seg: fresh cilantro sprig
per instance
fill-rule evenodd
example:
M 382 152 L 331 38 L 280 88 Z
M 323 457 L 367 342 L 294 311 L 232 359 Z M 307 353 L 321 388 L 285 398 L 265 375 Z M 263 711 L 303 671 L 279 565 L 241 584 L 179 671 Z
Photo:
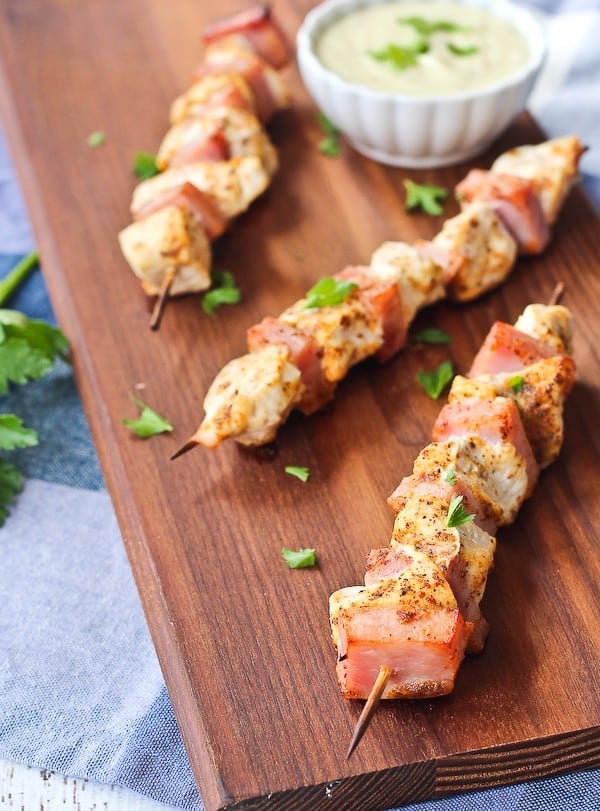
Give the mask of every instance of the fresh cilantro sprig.
M 452 379 L 454 375 L 454 370 L 451 361 L 448 360 L 441 363 L 439 367 L 429 372 L 423 371 L 418 372 L 417 379 L 420 384 L 429 396 L 433 399 L 438 399 L 447 385 Z
M 316 564 L 316 556 L 314 548 L 304 548 L 297 551 L 282 546 L 282 556 L 288 567 L 293 569 L 300 568 L 311 567 Z
M 140 410 L 138 419 L 121 419 L 123 424 L 139 437 L 145 439 L 162 433 L 174 431 L 169 422 L 137 397 L 132 398 Z
M 522 391 L 524 384 L 524 379 L 522 375 L 514 375 L 509 379 L 508 384 L 514 393 L 519 393 Z
M 412 334 L 411 341 L 415 343 L 422 343 L 438 345 L 449 345 L 452 341 L 451 337 L 441 329 L 434 327 L 428 327 L 430 328 L 425 328 Z
M 295 477 L 305 483 L 307 482 L 310 476 L 310 471 L 308 467 L 298 466 L 294 466 L 290 465 L 285 467 L 285 473 Z
M 95 148 L 102 146 L 106 141 L 106 136 L 104 132 L 100 130 L 96 130 L 88 135 L 86 141 L 88 146 Z
M 160 171 L 156 162 L 156 157 L 154 154 L 142 151 L 138 151 L 135 155 L 132 170 L 134 175 L 141 180 L 145 180 L 157 175 Z
M 341 279 L 337 279 L 333 277 L 322 277 L 306 294 L 306 302 L 303 309 L 320 308 L 328 306 L 333 306 L 344 301 L 358 286 L 356 283 Z
M 394 43 L 390 43 L 378 50 L 368 52 L 370 57 L 378 61 L 387 62 L 396 70 L 405 70 L 418 64 L 418 57 L 429 50 L 429 44 L 422 40 L 413 45 L 405 46 Z
M 322 111 L 317 111 L 317 120 L 326 137 L 319 142 L 318 148 L 321 153 L 331 157 L 338 157 L 341 153 L 341 132 Z
M 439 200 L 445 199 L 449 193 L 447 188 L 435 185 L 422 184 L 418 184 L 409 179 L 404 179 L 403 183 L 406 191 L 406 195 L 405 206 L 407 210 L 411 210 L 419 208 L 426 213 L 435 216 L 443 213 L 443 207 L 439 204 Z
M 469 31 L 469 29 L 465 27 L 447 20 L 428 20 L 419 16 L 410 16 L 396 19 L 397 23 L 410 26 L 414 29 L 416 33 L 423 37 L 428 37 L 435 33 L 441 32 L 452 33 Z
M 452 484 L 450 485 L 455 485 L 457 481 L 456 473 L 454 469 L 450 468 L 446 473 L 443 480 L 447 483 Z
M 475 519 L 475 515 L 467 512 L 463 504 L 463 496 L 460 495 L 453 498 L 450 503 L 446 523 L 447 527 L 454 528 L 461 526 Z
M 235 304 L 240 302 L 242 297 L 241 292 L 237 286 L 234 277 L 232 273 L 228 271 L 214 270 L 211 275 L 213 285 L 211 289 L 205 293 L 202 298 L 202 308 L 205 313 L 212 316 L 217 308 L 224 304 Z
M 64 334 L 56 327 L 43 321 L 31 319 L 19 311 L 8 309 L 0 309 L 0 394 L 7 394 L 11 384 L 19 385 L 39 379 L 49 372 L 58 358 L 68 359 L 69 346 Z M 11 413 L 2 413 L 0 417 L 0 451 L 11 451 L 17 448 L 35 447 L 39 441 L 37 433 L 24 425 L 20 417 Z M 21 474 L 13 464 L 0 456 L 0 527 L 4 523 L 16 495 L 22 490 L 23 482 Z M 0 283 L 0 306 L 5 303 L 23 281 L 39 263 L 38 252 L 32 252 L 17 264 Z

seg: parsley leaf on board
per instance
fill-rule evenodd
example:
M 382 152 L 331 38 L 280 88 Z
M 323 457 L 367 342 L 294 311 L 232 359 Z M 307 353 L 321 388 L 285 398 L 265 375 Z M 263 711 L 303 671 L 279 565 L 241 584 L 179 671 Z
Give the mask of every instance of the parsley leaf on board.
M 96 148 L 103 145 L 106 141 L 106 136 L 104 132 L 100 130 L 96 130 L 98 131 L 91 132 L 87 137 L 86 141 L 88 145 L 93 148 Z
M 306 302 L 303 309 L 320 308 L 329 306 L 333 306 L 344 301 L 358 286 L 356 283 L 341 279 L 336 279 L 332 277 L 322 277 L 306 294 Z
M 447 385 L 452 379 L 454 375 L 454 370 L 451 361 L 443 361 L 438 368 L 429 372 L 422 371 L 417 374 L 418 381 L 429 396 L 433 399 L 438 399 Z
M 322 111 L 317 111 L 317 119 L 326 137 L 319 142 L 318 148 L 321 153 L 332 157 L 338 157 L 341 153 L 341 132 L 329 119 Z
M 242 297 L 241 292 L 237 286 L 233 274 L 228 271 L 213 270 L 211 274 L 213 286 L 210 290 L 203 294 L 202 301 L 202 308 L 205 313 L 212 316 L 217 308 L 224 304 L 235 304 L 240 302 Z
M 293 569 L 298 568 L 311 567 L 316 564 L 315 548 L 305 548 L 297 551 L 284 547 L 281 548 L 282 556 L 288 567 Z
M 145 180 L 157 175 L 160 171 L 156 163 L 156 156 L 151 153 L 141 151 L 137 151 L 134 158 L 134 163 L 132 168 L 133 174 L 141 180 Z
M 443 213 L 443 207 L 439 204 L 439 200 L 445 199 L 448 195 L 448 189 L 440 186 L 424 184 L 418 184 L 409 179 L 403 181 L 406 191 L 406 197 L 405 206 L 407 210 L 419 208 L 426 213 L 435 216 Z
M 452 341 L 451 337 L 441 329 L 434 327 L 429 327 L 414 333 L 411 337 L 411 341 L 415 343 L 423 343 L 439 345 L 446 345 L 451 343 Z
M 172 431 L 174 429 L 167 420 L 161 416 L 138 398 L 134 397 L 134 401 L 140 410 L 140 416 L 136 419 L 122 419 L 122 423 L 139 437 L 144 439 L 158 434 Z
M 463 501 L 463 496 L 459 495 L 452 499 L 449 506 L 446 524 L 449 528 L 455 528 L 475 519 L 475 515 L 473 514 L 467 513 L 462 503 Z
M 294 476 L 299 479 L 306 484 L 310 476 L 310 471 L 308 467 L 298 466 L 294 466 L 290 465 L 285 467 L 285 473 Z

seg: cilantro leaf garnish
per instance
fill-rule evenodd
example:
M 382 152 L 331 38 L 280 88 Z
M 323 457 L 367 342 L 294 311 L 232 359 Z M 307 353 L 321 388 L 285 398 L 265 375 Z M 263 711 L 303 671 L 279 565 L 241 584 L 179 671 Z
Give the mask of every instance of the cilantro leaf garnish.
M 418 184 L 409 179 L 403 181 L 406 191 L 406 197 L 405 206 L 407 210 L 420 208 L 426 213 L 432 215 L 439 215 L 443 213 L 443 209 L 438 201 L 444 199 L 448 196 L 448 190 L 444 187 L 434 185 L 422 184 Z
M 38 445 L 38 435 L 34 430 L 26 428 L 20 418 L 13 414 L 5 413 L 0 415 L 0 450 L 12 450 L 16 448 L 32 447 Z
M 303 309 L 318 308 L 329 306 L 333 306 L 344 301 L 358 286 L 356 283 L 341 279 L 337 279 L 332 277 L 322 277 L 306 294 L 306 302 Z
M 202 301 L 202 308 L 205 313 L 212 316 L 217 308 L 224 304 L 235 304 L 240 302 L 242 297 L 241 292 L 237 286 L 233 275 L 230 271 L 213 270 L 211 275 L 213 286 L 210 290 L 203 294 Z
M 12 504 L 16 495 L 17 495 L 23 490 L 23 482 L 21 474 L 17 468 L 9 462 L 0 458 L 0 527 L 4 526 L 5 520 L 9 513 L 8 507 Z
M 418 57 L 429 50 L 429 46 L 425 41 L 421 40 L 414 45 L 406 46 L 391 43 L 376 51 L 369 51 L 369 56 L 378 61 L 389 62 L 394 69 L 399 70 L 403 70 L 415 66 L 418 62 Z
M 284 547 L 281 548 L 282 556 L 288 567 L 293 569 L 298 568 L 311 567 L 315 565 L 316 561 L 315 548 L 304 548 L 297 551 Z
M 455 485 L 457 481 L 456 473 L 454 469 L 450 468 L 446 473 L 444 477 L 444 482 L 448 483 L 452 485 Z
M 419 343 L 423 343 L 439 345 L 445 345 L 450 344 L 452 340 L 450 336 L 441 329 L 434 327 L 429 327 L 416 332 L 411 337 L 412 342 Z
M 438 399 L 446 386 L 452 379 L 454 375 L 453 364 L 449 361 L 443 361 L 438 368 L 429 372 L 422 371 L 417 374 L 418 381 L 429 396 L 433 399 Z
M 321 153 L 332 157 L 338 157 L 341 153 L 341 143 L 340 139 L 341 135 L 340 131 L 322 111 L 317 111 L 317 119 L 326 137 L 319 142 L 318 148 Z
M 132 169 L 133 173 L 141 180 L 145 180 L 157 175 L 160 171 L 156 163 L 156 156 L 151 153 L 140 151 L 135 153 L 134 163 Z
M 447 527 L 452 528 L 458 527 L 470 521 L 474 520 L 475 516 L 474 514 L 467 513 L 462 503 L 464 497 L 460 495 L 453 498 L 450 503 L 446 523 Z
M 524 378 L 520 375 L 514 375 L 509 379 L 508 384 L 514 393 L 518 393 L 522 391 L 524 383 Z
M 103 145 L 106 141 L 106 136 L 104 132 L 100 130 L 96 130 L 98 131 L 91 132 L 87 137 L 86 141 L 88 145 L 93 148 L 96 148 Z
M 285 467 L 285 473 L 294 476 L 299 479 L 306 484 L 310 476 L 310 471 L 308 467 L 298 466 L 294 466 L 290 465 Z
M 430 36 L 435 33 L 442 32 L 452 33 L 469 31 L 469 29 L 465 27 L 447 20 L 428 20 L 419 16 L 410 16 L 396 19 L 397 23 L 410 26 L 421 36 Z
M 172 431 L 173 428 L 168 421 L 147 405 L 137 398 L 133 398 L 140 411 L 140 416 L 136 419 L 122 419 L 122 423 L 139 437 L 144 438 L 148 438 L 158 434 Z
M 453 43 L 447 43 L 447 49 L 455 55 L 460 57 L 472 55 L 478 52 L 479 48 L 475 45 L 467 46 L 460 46 Z

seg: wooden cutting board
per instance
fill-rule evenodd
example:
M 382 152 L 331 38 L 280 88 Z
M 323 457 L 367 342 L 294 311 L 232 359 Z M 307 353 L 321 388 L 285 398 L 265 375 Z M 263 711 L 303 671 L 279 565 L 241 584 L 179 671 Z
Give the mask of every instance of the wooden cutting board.
M 215 247 L 215 266 L 233 271 L 245 297 L 239 306 L 222 308 L 213 319 L 203 314 L 198 296 L 170 302 L 158 334 L 147 329 L 149 304 L 120 254 L 116 234 L 127 222 L 135 151 L 155 151 L 166 129 L 168 104 L 187 84 L 200 55 L 198 32 L 215 13 L 214 5 L 196 0 L 0 0 L 0 108 L 34 226 L 55 311 L 72 344 L 75 373 L 164 674 L 206 808 L 371 809 L 599 765 L 600 563 L 600 404 L 598 219 L 579 190 L 572 193 L 545 256 L 521 260 L 504 287 L 467 307 L 441 303 L 418 318 L 418 326 L 438 325 L 454 338 L 451 347 L 412 346 L 384 367 L 365 362 L 341 385 L 333 405 L 309 419 L 295 414 L 279 435 L 274 455 L 244 451 L 231 442 L 213 452 L 201 448 L 172 463 L 168 458 L 200 423 L 202 397 L 220 366 L 245 350 L 245 329 L 266 314 L 275 315 L 320 278 L 350 263 L 365 263 L 381 241 L 432 236 L 443 220 L 404 212 L 402 178 L 453 186 L 468 167 L 422 172 L 386 169 L 345 148 L 340 159 L 326 158 L 316 148 L 322 136 L 294 66 L 286 71 L 296 102 L 269 127 L 282 163 L 270 189 Z M 424 445 L 441 404 L 428 399 L 415 382 L 416 373 L 449 357 L 464 372 L 494 319 L 513 320 L 528 302 L 546 300 L 559 279 L 567 285 L 565 303 L 575 312 L 578 382 L 567 405 L 565 445 L 559 461 L 545 472 L 514 526 L 500 531 L 497 563 L 483 604 L 492 629 L 485 653 L 464 663 L 453 696 L 432 701 L 385 702 L 351 761 L 343 758 L 362 703 L 339 698 L 326 610 L 329 592 L 361 581 L 368 549 L 388 545 L 393 521 L 385 500 Z M 121 418 L 136 416 L 130 394 L 143 383 L 142 398 L 174 424 L 174 433 L 139 442 L 121 425 Z M 541 133 L 525 115 L 479 164 L 485 166 L 506 146 L 539 140 Z M 282 547 L 316 546 L 318 567 L 291 572 L 280 558 Z M 280 0 L 275 13 L 292 39 L 309 2 Z M 307 465 L 312 473 L 307 485 L 283 473 L 287 465 Z M 106 133 L 106 145 L 92 150 L 85 137 L 98 128 Z M 242 6 L 223 0 L 219 14 Z

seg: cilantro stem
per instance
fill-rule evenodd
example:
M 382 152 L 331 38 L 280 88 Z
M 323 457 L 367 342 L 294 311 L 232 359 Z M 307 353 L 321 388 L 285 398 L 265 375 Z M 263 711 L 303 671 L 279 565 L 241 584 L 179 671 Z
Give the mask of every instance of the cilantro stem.
M 33 251 L 22 259 L 8 274 L 5 278 L 0 281 L 0 306 L 4 304 L 9 297 L 15 292 L 18 287 L 25 279 L 39 264 L 39 252 Z

